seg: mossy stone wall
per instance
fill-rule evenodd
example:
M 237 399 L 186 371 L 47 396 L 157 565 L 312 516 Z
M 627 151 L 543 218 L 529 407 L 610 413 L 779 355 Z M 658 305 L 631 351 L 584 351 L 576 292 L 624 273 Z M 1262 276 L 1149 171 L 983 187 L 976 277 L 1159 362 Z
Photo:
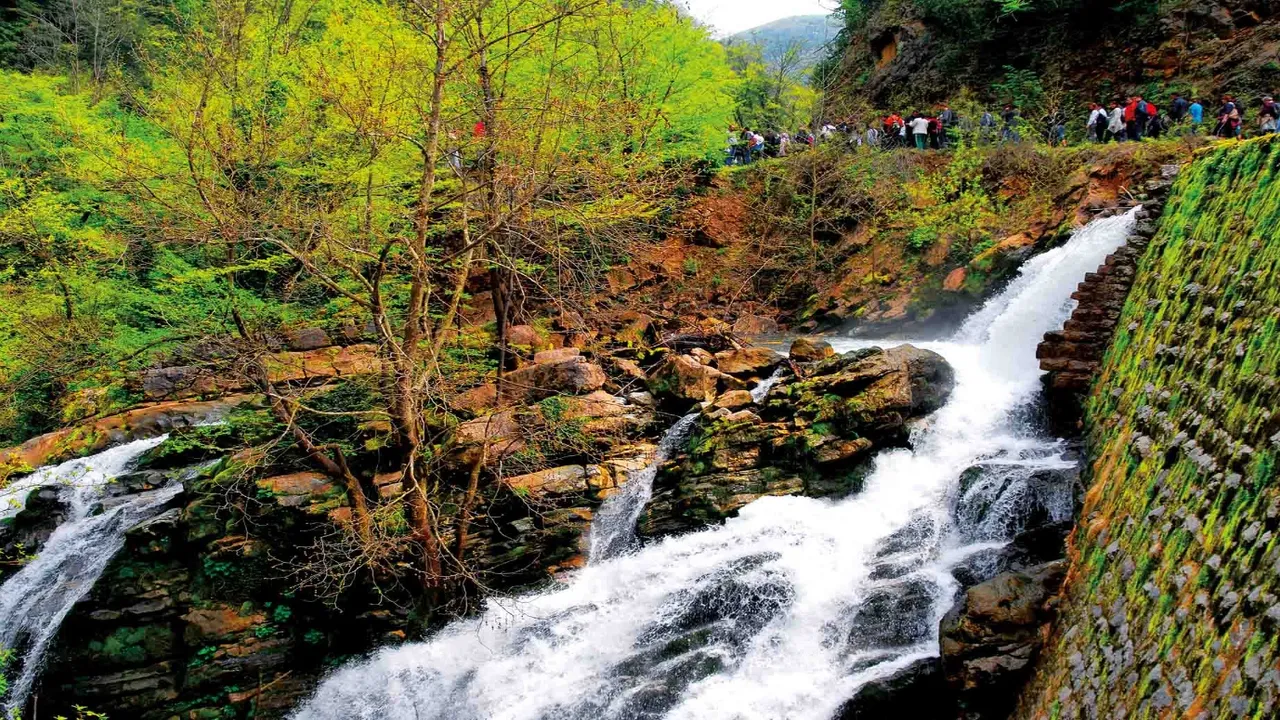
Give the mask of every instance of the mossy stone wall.
M 1083 514 L 1072 541 L 1072 567 L 1057 627 L 1015 716 L 1026 718 L 1273 718 L 1280 715 L 1280 495 L 1275 476 L 1280 416 L 1280 140 L 1264 139 L 1214 146 L 1180 174 L 1155 238 L 1141 261 L 1138 277 L 1086 409 L 1092 476 Z

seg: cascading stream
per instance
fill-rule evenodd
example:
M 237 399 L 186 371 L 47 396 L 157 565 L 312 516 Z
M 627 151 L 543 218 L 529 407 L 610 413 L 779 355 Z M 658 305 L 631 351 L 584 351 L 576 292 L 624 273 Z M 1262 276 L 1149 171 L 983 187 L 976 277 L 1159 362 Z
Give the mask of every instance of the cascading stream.
M 583 568 L 565 587 L 518 598 L 491 600 L 483 614 L 448 626 L 428 641 L 387 649 L 333 673 L 294 717 L 298 720 L 365 718 L 383 720 L 565 720 L 659 718 L 678 720 L 826 720 L 865 682 L 937 651 L 937 623 L 956 595 L 952 567 L 967 556 L 1007 541 L 1017 519 L 989 512 L 958 521 L 978 487 L 1013 509 L 1028 492 L 1028 479 L 1040 469 L 1068 466 L 1056 441 L 1039 436 L 1026 418 L 1040 388 L 1035 348 L 1044 332 L 1060 327 L 1074 306 L 1069 297 L 1079 281 L 1124 242 L 1135 221 L 1132 214 L 1093 222 L 1061 247 L 1030 260 L 1007 290 L 976 313 L 951 342 L 921 344 L 947 357 L 958 381 L 949 402 L 913 432 L 913 449 L 881 452 L 861 494 L 836 502 L 794 497 L 763 497 L 722 526 L 667 539 Z M 997 469 L 962 493 L 963 473 L 974 466 Z M 985 478 L 1004 477 L 994 490 Z
M 176 483 L 161 489 L 117 498 L 107 498 L 108 482 L 126 473 L 140 455 L 164 441 L 166 436 L 124 444 L 92 456 L 41 469 L 0 492 L 0 522 L 17 515 L 31 491 L 41 487 L 58 487 L 61 502 L 68 507 L 66 519 L 52 534 L 37 556 L 0 587 L 0 647 L 19 650 L 21 659 L 3 706 L 6 717 L 13 718 L 22 711 L 43 664 L 45 655 L 67 613 L 90 591 L 115 554 L 124 546 L 126 531 L 158 513 L 183 487 Z
M 597 511 L 591 527 L 590 562 L 600 562 L 617 556 L 637 546 L 635 531 L 637 521 L 651 498 L 653 483 L 661 466 L 686 439 L 700 415 L 698 411 L 681 417 L 663 436 L 650 464 L 630 478 L 622 490 L 606 500 Z M 782 373 L 780 369 L 751 390 L 752 399 L 758 403 L 779 380 Z

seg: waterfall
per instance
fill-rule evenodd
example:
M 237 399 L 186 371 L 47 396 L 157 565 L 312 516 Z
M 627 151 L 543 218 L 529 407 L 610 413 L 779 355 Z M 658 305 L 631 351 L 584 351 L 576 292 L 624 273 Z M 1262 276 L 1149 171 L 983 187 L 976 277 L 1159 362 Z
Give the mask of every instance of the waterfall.
M 52 534 L 37 556 L 0 587 L 0 647 L 18 650 L 21 658 L 4 704 L 5 717 L 13 718 L 21 713 L 43 663 L 45 655 L 67 613 L 90 591 L 115 554 L 124 547 L 126 531 L 158 513 L 182 488 L 178 483 L 158 490 L 109 499 L 108 482 L 126 473 L 137 458 L 165 440 L 166 436 L 124 444 L 93 456 L 42 469 L 0 491 L 0 523 L 18 514 L 28 495 L 38 487 L 57 486 L 62 503 L 69 507 L 66 519 Z
M 762 497 L 722 526 L 665 539 L 636 551 L 589 564 L 562 587 L 522 597 L 490 600 L 482 615 L 451 624 L 427 641 L 390 648 L 336 671 L 293 716 L 297 720 L 365 718 L 383 720 L 565 720 L 659 718 L 675 720 L 826 720 L 865 682 L 937 652 L 937 624 L 959 590 L 951 571 L 960 559 L 1008 540 L 1006 512 L 968 513 L 978 492 L 994 495 L 993 508 L 1009 493 L 990 488 L 989 478 L 1017 494 L 1035 472 L 1068 465 L 1055 439 L 1041 437 L 1027 418 L 1040 388 L 1035 349 L 1043 333 L 1061 326 L 1073 307 L 1070 295 L 1079 281 L 1122 244 L 1136 221 L 1131 214 L 1090 223 L 1064 246 L 1030 260 L 1006 290 L 977 312 L 950 342 L 918 344 L 943 354 L 953 366 L 958 384 L 947 404 L 913 431 L 913 449 L 882 451 L 860 494 L 837 502 L 795 497 Z M 993 469 L 962 493 L 962 476 L 973 467 Z M 869 344 L 842 340 L 840 349 Z
M 653 483 L 660 468 L 687 438 L 701 413 L 693 412 L 681 418 L 660 439 L 654 458 L 649 465 L 629 479 L 623 489 L 606 500 L 598 510 L 592 522 L 589 561 L 596 562 L 614 557 L 636 547 L 635 527 L 638 519 L 651 498 Z M 783 371 L 780 367 L 768 378 L 761 381 L 750 391 L 753 401 L 759 403 L 780 379 Z
M 693 412 L 681 418 L 661 438 L 653 460 L 643 469 L 631 477 L 620 491 L 605 500 L 595 515 L 590 531 L 589 561 L 594 563 L 617 556 L 636 546 L 635 529 L 637 520 L 652 496 L 652 485 L 661 466 L 688 436 L 701 413 Z

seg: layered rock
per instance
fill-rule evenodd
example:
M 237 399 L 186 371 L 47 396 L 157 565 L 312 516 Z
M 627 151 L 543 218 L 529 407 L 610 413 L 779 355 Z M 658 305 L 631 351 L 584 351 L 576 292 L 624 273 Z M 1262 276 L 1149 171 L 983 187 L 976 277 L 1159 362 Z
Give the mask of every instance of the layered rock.
M 766 495 L 806 494 L 812 496 L 840 495 L 857 490 L 866 471 L 865 463 L 878 448 L 906 443 L 908 423 L 939 408 L 955 383 L 950 366 L 937 354 L 906 346 L 888 350 L 874 348 L 839 356 L 809 367 L 805 377 L 784 376 L 759 405 L 744 405 L 749 396 L 729 392 L 708 406 L 708 413 L 693 434 L 685 451 L 660 470 L 651 499 L 640 524 L 641 533 L 652 536 L 690 530 L 725 520 L 751 501 Z
M 114 415 L 36 437 L 16 447 L 0 450 L 0 481 L 14 472 L 28 472 L 35 468 L 99 452 L 109 447 L 129 441 L 154 437 L 176 430 L 218 421 L 235 408 L 258 401 L 259 397 L 250 395 L 231 395 L 216 400 L 156 403 L 145 405 Z

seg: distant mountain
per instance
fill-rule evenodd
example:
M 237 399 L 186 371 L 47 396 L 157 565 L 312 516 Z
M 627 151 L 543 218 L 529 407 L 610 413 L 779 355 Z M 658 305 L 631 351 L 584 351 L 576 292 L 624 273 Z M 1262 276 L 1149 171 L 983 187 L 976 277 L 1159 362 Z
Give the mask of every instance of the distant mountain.
M 824 45 L 835 37 L 840 28 L 840 22 L 832 15 L 805 15 L 780 19 L 727 37 L 726 42 L 740 41 L 757 43 L 763 47 L 765 60 L 771 62 L 784 53 L 791 43 L 796 42 L 800 44 L 800 51 L 806 65 L 816 61 L 822 54 Z

